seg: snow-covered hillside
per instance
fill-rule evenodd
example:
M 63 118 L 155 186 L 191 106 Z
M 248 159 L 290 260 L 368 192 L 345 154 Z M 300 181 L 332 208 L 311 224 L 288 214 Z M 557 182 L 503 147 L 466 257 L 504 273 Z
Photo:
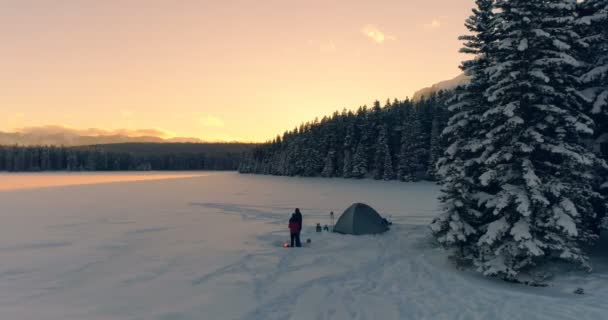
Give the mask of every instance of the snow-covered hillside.
M 464 74 L 457 75 L 457 77 L 434 84 L 432 86 L 421 89 L 415 92 L 411 99 L 414 101 L 418 101 L 423 97 L 427 97 L 433 94 L 442 90 L 451 90 L 461 85 L 467 84 L 471 79 Z
M 561 270 L 547 288 L 531 288 L 480 277 L 476 273 L 457 270 L 448 260 L 444 251 L 434 246 L 427 225 L 436 212 L 438 187 L 430 183 L 381 182 L 368 180 L 314 179 L 239 175 L 232 173 L 209 173 L 204 176 L 191 178 L 58 187 L 0 192 L 0 319 L 57 320 L 82 319 L 157 319 L 162 320 L 203 319 L 603 319 L 608 312 L 608 251 L 599 249 L 592 256 L 596 271 L 591 274 Z M 338 214 L 350 204 L 357 201 L 366 202 L 395 222 L 393 229 L 384 235 L 355 237 L 313 232 L 315 223 L 328 224 L 331 209 Z M 286 221 L 293 207 L 302 207 L 305 227 L 303 238 L 312 240 L 311 246 L 300 249 L 283 249 L 280 244 L 288 238 Z M 585 296 L 571 293 L 578 287 L 584 288 Z

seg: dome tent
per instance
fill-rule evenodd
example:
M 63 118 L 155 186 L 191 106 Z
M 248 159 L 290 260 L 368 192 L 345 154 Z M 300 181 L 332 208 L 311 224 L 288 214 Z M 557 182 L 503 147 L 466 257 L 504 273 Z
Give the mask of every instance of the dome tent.
M 387 222 L 374 209 L 367 205 L 362 203 L 356 203 L 347 208 L 338 220 L 334 228 L 334 232 L 345 234 L 361 235 L 368 234 L 377 234 L 385 232 L 389 230 Z

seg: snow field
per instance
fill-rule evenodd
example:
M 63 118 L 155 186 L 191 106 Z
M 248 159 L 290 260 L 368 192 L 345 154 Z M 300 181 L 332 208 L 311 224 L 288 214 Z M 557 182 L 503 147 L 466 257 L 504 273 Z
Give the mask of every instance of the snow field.
M 430 183 L 409 183 L 332 179 L 312 179 L 239 175 L 232 173 L 210 173 L 203 177 L 48 188 L 0 192 L 0 319 L 160 319 L 164 320 L 193 319 L 512 319 L 602 319 L 608 311 L 608 254 L 606 241 L 592 254 L 595 273 L 589 274 L 554 266 L 556 277 L 548 288 L 531 288 L 483 278 L 473 272 L 457 270 L 448 260 L 446 252 L 434 245 L 427 226 L 437 210 L 438 187 Z M 356 201 L 366 202 L 395 222 L 394 228 L 385 235 L 356 237 L 314 232 L 315 223 L 329 224 L 329 211 L 334 211 L 337 219 L 344 208 Z M 288 239 L 287 219 L 295 206 L 303 210 L 305 227 L 302 238 L 312 240 L 311 245 L 300 249 L 284 249 L 281 244 Z M 586 295 L 571 294 L 578 287 L 585 289 Z

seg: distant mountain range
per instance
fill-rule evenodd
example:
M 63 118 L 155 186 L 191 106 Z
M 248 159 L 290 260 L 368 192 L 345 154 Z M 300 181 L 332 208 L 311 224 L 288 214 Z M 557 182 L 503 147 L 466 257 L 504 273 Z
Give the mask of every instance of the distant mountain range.
M 105 144 L 138 142 L 159 143 L 198 143 L 205 142 L 197 138 L 163 138 L 165 133 L 161 131 L 153 129 L 135 130 L 119 130 L 111 131 L 99 129 L 92 129 L 80 130 L 68 128 L 60 126 L 44 126 L 42 127 L 35 127 L 25 128 L 15 132 L 4 132 L 0 131 L 0 145 L 12 145 L 16 144 L 25 146 L 32 145 L 51 145 L 76 146 Z
M 440 82 L 429 87 L 424 88 L 415 92 L 412 98 L 413 101 L 419 101 L 423 97 L 427 97 L 436 92 L 443 90 L 450 90 L 455 88 L 461 85 L 466 84 L 470 81 L 470 78 L 463 74 L 460 75 L 452 79 Z

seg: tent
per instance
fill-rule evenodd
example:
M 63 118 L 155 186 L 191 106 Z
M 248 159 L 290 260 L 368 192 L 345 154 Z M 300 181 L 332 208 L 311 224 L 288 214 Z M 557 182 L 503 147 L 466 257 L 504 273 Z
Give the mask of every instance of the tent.
M 387 221 L 380 216 L 377 211 L 365 204 L 361 203 L 355 203 L 345 210 L 338 220 L 334 228 L 334 232 L 345 234 L 361 235 L 366 234 L 377 234 L 385 232 L 389 230 Z

